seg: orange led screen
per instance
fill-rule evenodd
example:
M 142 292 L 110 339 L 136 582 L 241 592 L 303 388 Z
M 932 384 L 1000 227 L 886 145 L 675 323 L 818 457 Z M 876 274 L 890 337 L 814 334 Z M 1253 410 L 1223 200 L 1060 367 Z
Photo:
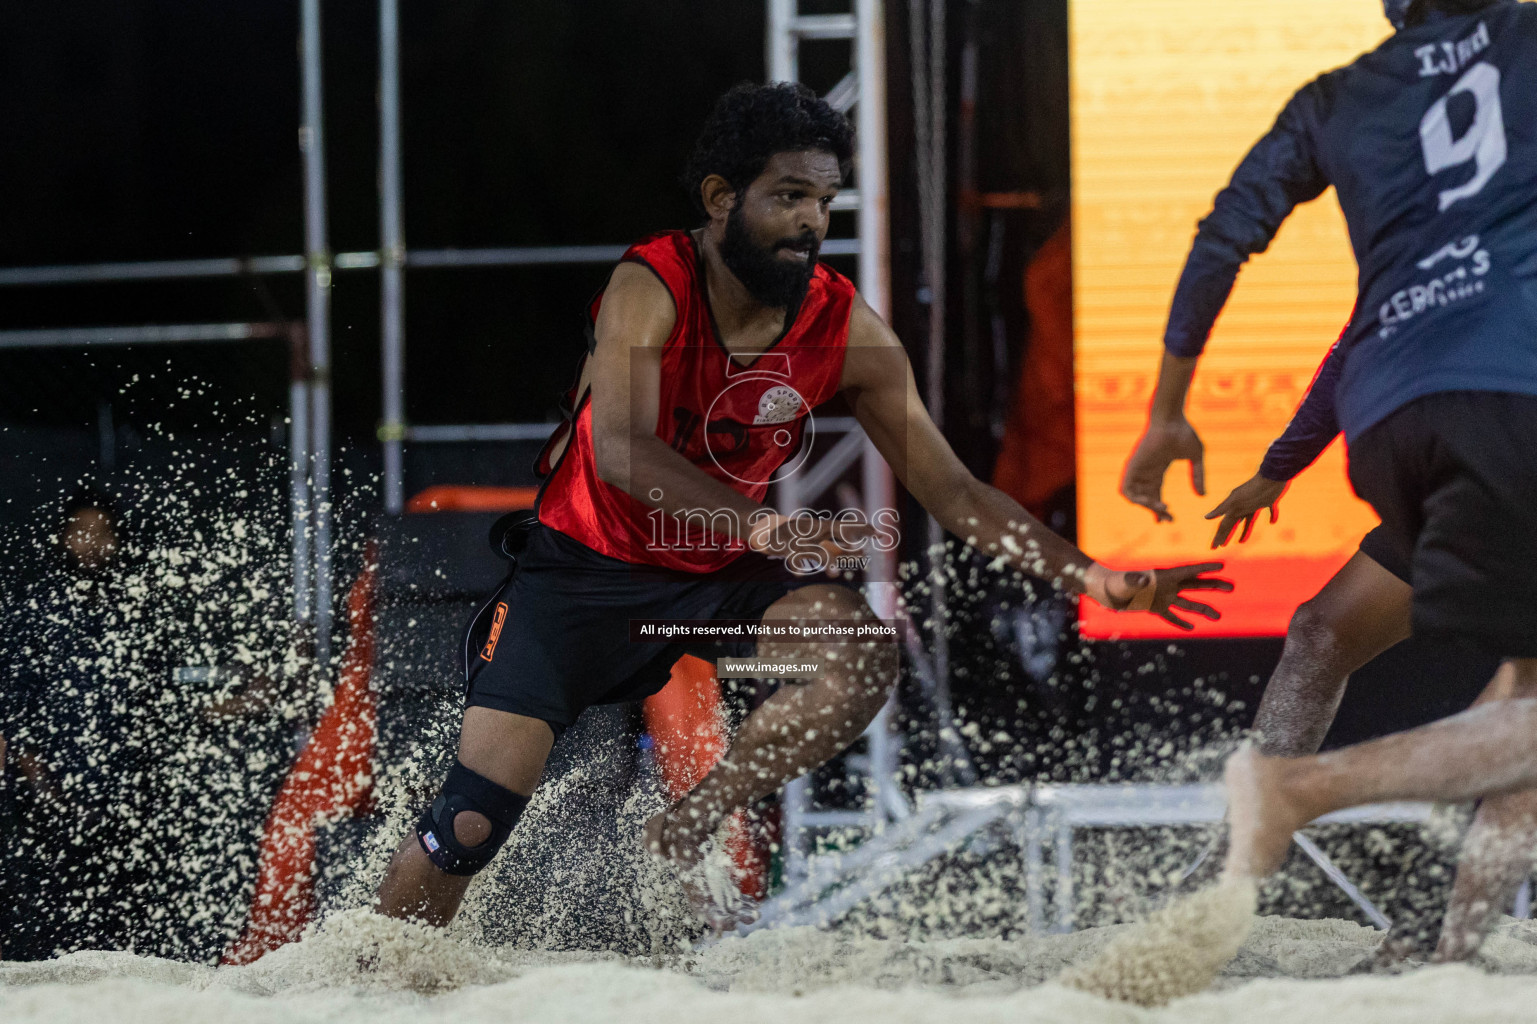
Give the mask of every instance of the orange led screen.
M 1221 557 L 1239 590 L 1214 602 L 1224 614 L 1220 624 L 1197 618 L 1196 637 L 1284 634 L 1289 616 L 1348 559 L 1376 517 L 1349 489 L 1339 441 L 1283 497 L 1278 525 L 1263 518 L 1248 544 L 1210 552 L 1213 525 L 1202 516 L 1255 471 L 1270 441 L 1281 432 L 1354 305 L 1356 268 L 1333 191 L 1293 213 L 1270 249 L 1246 265 L 1194 379 L 1188 415 L 1206 443 L 1206 498 L 1195 496 L 1184 462 L 1171 468 L 1163 493 L 1176 521 L 1162 524 L 1117 494 L 1120 472 L 1144 425 L 1162 351 L 1161 338 L 1175 285 L 1198 222 L 1249 147 L 1267 131 L 1288 98 L 1304 83 L 1378 45 L 1391 31 L 1376 0 L 1071 0 L 1076 401 L 1080 546 L 1113 567 L 1164 565 Z M 1085 634 L 1097 638 L 1186 636 L 1151 615 L 1116 615 L 1084 600 L 1081 615 Z

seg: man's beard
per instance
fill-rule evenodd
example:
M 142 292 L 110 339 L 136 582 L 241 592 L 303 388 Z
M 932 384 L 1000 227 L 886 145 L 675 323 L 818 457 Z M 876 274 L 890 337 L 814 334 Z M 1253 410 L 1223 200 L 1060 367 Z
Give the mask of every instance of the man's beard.
M 781 239 L 766 248 L 754 243 L 748 231 L 740 202 L 728 214 L 721 255 L 726 266 L 741 282 L 756 301 L 767 307 L 791 309 L 797 307 L 805 293 L 817 263 L 819 242 L 814 233 L 808 232 L 799 236 Z M 806 246 L 809 258 L 803 263 L 781 259 L 777 254 L 782 247 Z

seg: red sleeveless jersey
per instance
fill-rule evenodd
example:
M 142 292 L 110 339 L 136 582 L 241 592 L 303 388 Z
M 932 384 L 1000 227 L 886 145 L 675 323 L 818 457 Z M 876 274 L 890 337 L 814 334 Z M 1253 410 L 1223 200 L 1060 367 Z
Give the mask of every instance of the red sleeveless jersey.
M 855 288 L 845 277 L 819 263 L 804 298 L 784 332 L 768 349 L 745 363 L 731 357 L 718 334 L 706 293 L 702 255 L 689 231 L 673 231 L 652 236 L 629 248 L 622 260 L 642 264 L 655 273 L 672 295 L 677 322 L 662 351 L 657 435 L 704 472 L 756 501 L 764 501 L 771 482 L 798 469 L 806 436 L 815 426 L 810 411 L 836 394 L 842 372 Z M 683 517 L 670 516 L 602 480 L 595 469 L 590 395 L 577 393 L 568 394 L 569 418 L 548 442 L 539 467 L 545 478 L 537 505 L 538 520 L 605 555 L 633 563 L 699 573 L 720 569 L 745 552 L 746 523 L 739 532 L 711 508 Z M 569 433 L 570 441 L 552 468 L 547 455 Z M 589 308 L 590 321 L 595 324 L 602 299 L 601 293 Z

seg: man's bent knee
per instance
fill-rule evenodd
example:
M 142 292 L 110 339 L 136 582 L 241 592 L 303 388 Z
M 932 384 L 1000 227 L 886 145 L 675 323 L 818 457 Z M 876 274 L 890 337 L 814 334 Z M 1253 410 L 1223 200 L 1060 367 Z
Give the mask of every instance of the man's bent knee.
M 1310 600 L 1299 605 L 1290 620 L 1285 642 L 1285 655 L 1306 657 L 1311 662 L 1330 659 L 1337 655 L 1340 645 L 1335 623 Z
M 434 865 L 447 874 L 462 876 L 473 875 L 490 863 L 510 835 L 529 801 L 529 797 L 518 794 L 487 779 L 457 762 L 449 773 L 440 794 L 424 812 L 417 825 L 417 835 L 420 846 Z

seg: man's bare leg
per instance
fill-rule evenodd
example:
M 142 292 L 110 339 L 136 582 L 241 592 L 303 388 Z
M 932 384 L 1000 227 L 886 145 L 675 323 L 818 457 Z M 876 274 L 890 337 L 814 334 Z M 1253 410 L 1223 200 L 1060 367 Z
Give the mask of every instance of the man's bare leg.
M 470 707 L 465 710 L 457 758 L 465 767 L 520 795 L 531 795 L 539 781 L 554 739 L 550 726 L 541 720 L 480 707 Z M 374 909 L 382 915 L 444 926 L 456 915 L 471 877 L 448 875 L 430 862 L 413 829 L 403 840 L 392 859 L 378 893 Z M 459 842 L 470 848 L 478 845 L 491 836 L 491 822 L 482 814 L 465 810 L 454 818 L 454 833 Z
M 1316 753 L 1335 718 L 1349 675 L 1410 635 L 1411 587 L 1366 554 L 1358 551 L 1315 596 L 1298 608 L 1290 623 L 1282 655 L 1266 686 L 1254 724 L 1262 753 L 1275 757 L 1297 757 Z
M 1232 838 L 1226 874 L 1259 879 L 1275 871 L 1285 856 L 1292 833 L 1321 815 L 1349 807 L 1391 800 L 1460 802 L 1537 787 L 1537 696 L 1485 703 L 1440 722 L 1331 753 L 1299 758 L 1272 758 L 1248 747 L 1230 758 L 1226 773 Z M 1518 686 L 1537 690 L 1537 659 L 1518 659 L 1506 662 Z
M 855 740 L 879 712 L 898 677 L 898 653 L 893 642 L 798 643 L 764 641 L 757 650 L 764 659 L 821 660 L 825 674 L 811 682 L 784 686 L 747 717 L 722 760 L 681 802 L 647 822 L 646 837 L 649 846 L 685 868 L 699 862 L 703 846 L 730 814 L 835 756 Z M 764 613 L 763 621 L 877 621 L 861 597 L 845 587 L 803 587 L 781 598 Z
M 1311 599 L 1299 606 L 1290 620 L 1282 654 L 1265 688 L 1253 725 L 1261 751 L 1268 756 L 1297 757 L 1316 753 L 1334 720 L 1350 675 L 1410 635 L 1411 587 L 1360 550 Z M 1212 841 L 1185 872 L 1180 884 L 1194 888 L 1210 883 L 1220 868 L 1225 848 L 1225 836 Z
M 1451 898 L 1434 958 L 1438 962 L 1464 961 L 1473 957 L 1506 908 L 1511 906 L 1516 890 L 1530 873 L 1537 848 L 1537 789 L 1484 797 L 1464 843 Z M 1517 662 L 1506 662 L 1474 706 L 1497 700 L 1537 697 L 1537 680 L 1522 677 L 1515 669 Z

